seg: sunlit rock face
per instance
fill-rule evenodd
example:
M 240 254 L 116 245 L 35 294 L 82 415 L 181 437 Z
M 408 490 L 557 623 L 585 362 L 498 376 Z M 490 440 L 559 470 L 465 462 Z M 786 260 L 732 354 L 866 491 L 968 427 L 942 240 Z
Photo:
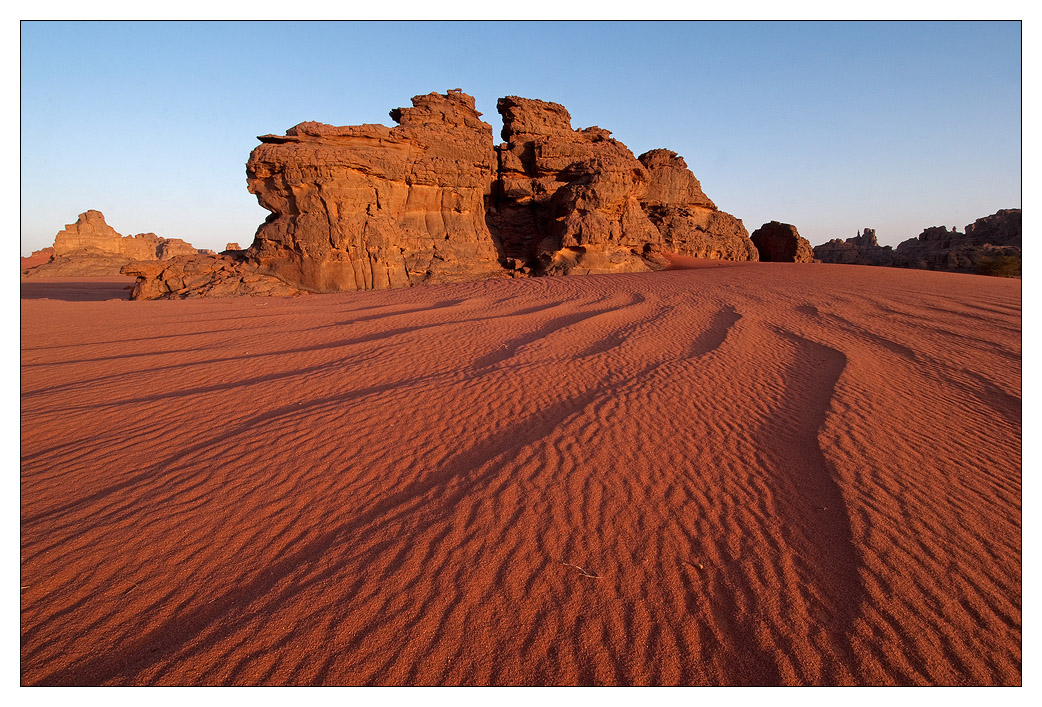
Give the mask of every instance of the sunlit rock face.
M 496 106 L 503 119 L 502 144 L 493 147 L 491 126 L 480 119 L 472 98 L 458 90 L 412 98 L 413 107 L 390 111 L 398 126 L 367 125 L 338 127 L 312 122 L 301 123 L 280 136 L 262 135 L 247 164 L 248 187 L 271 213 L 244 254 L 258 269 L 302 289 L 319 292 L 397 287 L 433 282 L 537 274 L 606 273 L 654 269 L 664 266 L 663 251 L 716 258 L 755 259 L 757 254 L 741 221 L 715 208 L 681 158 L 662 149 L 639 158 L 602 128 L 572 129 L 570 113 L 560 104 L 514 96 L 502 97 Z
M 648 190 L 641 202 L 642 207 L 663 238 L 663 248 L 671 252 L 703 258 L 743 261 L 757 261 L 759 254 L 741 220 L 719 209 L 704 193 L 698 180 L 688 167 L 684 159 L 671 150 L 655 149 L 641 155 L 639 159 L 649 173 L 650 181 Z
M 245 254 L 263 271 L 306 290 L 321 292 L 385 288 L 496 276 L 504 273 L 486 218 L 486 204 L 496 174 L 491 126 L 480 119 L 472 98 L 458 90 L 412 98 L 413 107 L 394 109 L 389 115 L 400 124 L 392 128 L 374 124 L 340 127 L 305 121 L 287 131 L 285 136 L 262 135 L 247 164 L 248 188 L 271 213 Z

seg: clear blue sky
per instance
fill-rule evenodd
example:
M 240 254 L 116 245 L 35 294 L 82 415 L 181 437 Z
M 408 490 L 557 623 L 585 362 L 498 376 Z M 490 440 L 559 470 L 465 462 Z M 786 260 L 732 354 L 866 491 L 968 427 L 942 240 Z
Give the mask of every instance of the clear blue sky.
M 741 218 L 750 232 L 770 219 L 791 223 L 814 245 L 874 226 L 881 243 L 895 245 L 934 224 L 960 227 L 1002 208 L 1021 207 L 1021 25 L 1016 22 L 879 22 L 857 23 L 678 22 L 188 23 L 26 22 L 21 27 L 21 254 L 52 244 L 55 233 L 86 209 L 99 209 L 124 236 L 148 231 L 218 250 L 231 240 L 247 246 L 266 213 L 246 190 L 244 165 L 260 134 L 279 133 L 306 119 L 341 125 L 375 122 L 392 125 L 388 112 L 416 95 L 458 87 L 472 95 L 498 138 L 501 123 L 494 107 L 499 96 L 517 95 L 563 103 L 577 128 L 599 124 L 637 154 L 659 146 L 680 152 L 718 207 Z

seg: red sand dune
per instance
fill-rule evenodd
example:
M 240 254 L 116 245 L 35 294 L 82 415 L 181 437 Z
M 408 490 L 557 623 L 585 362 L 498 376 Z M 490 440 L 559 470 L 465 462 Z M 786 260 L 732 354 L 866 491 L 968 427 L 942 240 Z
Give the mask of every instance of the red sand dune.
M 1020 684 L 1021 678 L 1021 518 L 1020 281 L 975 276 L 838 265 L 761 263 L 649 274 L 508 280 L 298 298 L 135 302 L 85 301 L 82 282 L 65 301 L 61 282 L 22 299 L 21 672 L 23 685 L 257 684 L 412 685 Z

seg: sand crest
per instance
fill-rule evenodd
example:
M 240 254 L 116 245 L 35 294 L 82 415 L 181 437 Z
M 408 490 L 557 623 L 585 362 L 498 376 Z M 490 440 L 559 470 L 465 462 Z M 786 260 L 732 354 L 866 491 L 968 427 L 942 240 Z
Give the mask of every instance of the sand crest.
M 493 281 L 306 297 L 124 302 L 115 286 L 92 298 L 89 283 L 23 283 L 21 410 L 21 677 L 29 685 L 678 685 L 821 684 L 1009 685 L 1021 683 L 1021 297 L 1019 280 L 842 265 L 750 263 L 657 273 Z

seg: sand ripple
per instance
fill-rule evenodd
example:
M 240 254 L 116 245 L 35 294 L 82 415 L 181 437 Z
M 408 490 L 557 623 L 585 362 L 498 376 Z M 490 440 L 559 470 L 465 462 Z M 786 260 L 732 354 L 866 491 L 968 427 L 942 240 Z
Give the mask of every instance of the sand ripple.
M 77 301 L 22 299 L 22 682 L 41 685 L 408 685 L 1020 684 L 1021 678 L 1020 282 L 980 277 L 845 266 L 754 264 L 668 273 L 488 282 L 291 299 L 160 302 L 91 301 L 77 283 Z

